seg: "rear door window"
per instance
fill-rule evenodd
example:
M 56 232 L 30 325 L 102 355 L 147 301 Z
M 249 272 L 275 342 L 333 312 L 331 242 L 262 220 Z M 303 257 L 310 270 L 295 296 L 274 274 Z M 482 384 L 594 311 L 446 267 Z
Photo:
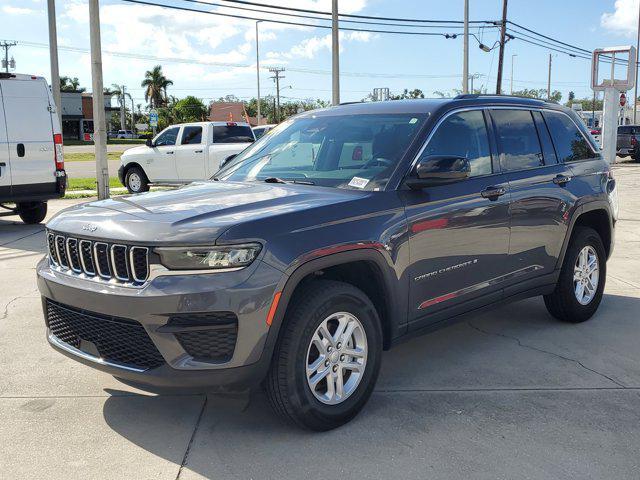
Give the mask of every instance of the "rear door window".
M 564 162 L 578 161 L 592 158 L 596 156 L 591 146 L 584 136 L 572 120 L 566 115 L 562 113 L 553 111 L 545 111 L 543 114 L 549 129 L 559 161 Z
M 501 153 L 500 158 L 503 171 L 514 171 L 539 167 L 544 165 L 542 149 L 535 124 L 531 112 L 527 110 L 493 110 L 491 114 L 496 127 L 498 141 Z
M 464 157 L 469 161 L 471 168 L 471 177 L 492 174 L 492 164 L 487 130 L 482 110 L 472 110 L 453 114 L 447 117 L 440 125 L 430 140 L 420 159 L 425 159 L 430 156 L 439 155 Z
M 541 112 L 537 111 L 533 111 L 532 113 L 542 148 L 545 164 L 550 165 L 558 163 L 557 157 L 553 145 L 548 129 Z
M 221 126 L 212 126 L 213 135 L 212 139 L 213 143 L 250 143 L 254 141 L 253 131 L 250 126 L 232 125 L 225 125 Z
M 163 132 L 156 138 L 155 142 L 155 146 L 172 146 L 176 144 L 177 139 L 180 127 L 174 127 L 168 129 Z
M 182 145 L 191 144 L 200 144 L 202 140 L 202 126 L 184 126 L 183 130 L 181 142 Z

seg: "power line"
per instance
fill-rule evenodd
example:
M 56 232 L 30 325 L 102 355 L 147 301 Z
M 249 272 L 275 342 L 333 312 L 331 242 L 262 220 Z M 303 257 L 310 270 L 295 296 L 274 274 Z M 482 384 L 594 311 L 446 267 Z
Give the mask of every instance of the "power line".
M 287 25 L 307 27 L 310 28 L 332 29 L 332 27 L 327 25 L 314 25 L 297 22 L 273 19 L 269 19 L 240 15 L 210 11 L 201 10 L 182 6 L 160 4 L 148 1 L 140 0 L 120 0 L 124 2 L 158 7 L 190 12 L 201 13 L 218 16 L 256 21 L 260 20 L 262 21 Z M 457 34 L 437 32 L 421 32 L 411 31 L 389 30 L 365 29 L 346 27 L 341 27 L 340 30 L 347 31 L 374 33 L 395 34 L 425 36 L 440 36 L 446 38 L 456 38 Z
M 535 31 L 523 26 L 511 21 L 507 22 L 513 25 L 528 32 L 536 35 L 563 45 L 583 52 L 591 55 L 591 51 L 574 45 L 557 40 L 551 37 L 547 36 Z

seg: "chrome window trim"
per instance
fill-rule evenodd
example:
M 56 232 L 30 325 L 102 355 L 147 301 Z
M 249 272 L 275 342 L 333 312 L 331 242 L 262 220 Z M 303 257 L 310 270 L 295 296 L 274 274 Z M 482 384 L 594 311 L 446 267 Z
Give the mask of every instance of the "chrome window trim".
M 79 242 L 79 252 L 80 260 L 82 268 L 84 274 L 94 278 L 96 274 L 95 267 L 95 261 L 93 257 L 93 250 L 91 241 L 82 238 Z M 93 272 L 90 272 L 87 268 L 84 260 L 84 256 L 82 254 L 82 246 L 83 242 L 89 243 L 92 259 L 93 267 Z
M 99 258 L 98 257 L 98 253 L 97 249 L 98 245 L 104 245 L 106 248 L 106 250 L 107 260 L 110 264 L 109 259 L 110 255 L 109 254 L 109 247 L 107 243 L 103 242 L 93 242 L 93 252 L 94 256 L 93 258 L 94 264 L 97 274 L 101 277 L 105 279 L 110 279 L 113 277 L 110 275 L 106 275 L 101 271 Z
M 129 270 L 129 266 L 127 261 L 128 257 L 128 248 L 126 245 L 118 244 L 112 244 L 109 249 L 109 255 L 112 272 L 112 276 L 121 281 L 126 281 L 124 282 L 130 281 Z M 118 271 L 116 267 L 114 252 L 114 249 L 120 247 L 125 249 L 125 267 L 127 270 L 127 277 L 121 277 L 118 275 Z
M 78 269 L 78 270 L 74 268 L 73 263 L 71 259 L 70 248 L 70 241 L 73 241 L 72 240 L 76 242 L 76 250 L 78 254 L 78 258 L 80 257 L 78 247 L 78 239 L 71 237 L 67 237 L 65 243 L 65 248 L 67 255 L 68 264 L 70 269 L 75 272 L 78 273 L 82 273 L 82 269 Z
M 131 278 L 136 282 L 144 283 L 150 280 L 151 267 L 149 263 L 149 248 L 141 246 L 131 246 L 129 249 L 129 263 L 131 272 Z M 134 251 L 139 249 L 145 251 L 146 262 L 147 268 L 147 277 L 143 279 L 137 277 L 135 268 L 134 263 Z
M 66 245 L 66 240 L 64 236 L 60 235 L 55 235 L 55 243 L 54 243 L 56 251 L 57 257 L 57 266 L 63 269 L 69 269 L 68 264 L 68 257 L 67 260 L 67 266 L 63 265 L 61 261 L 60 249 L 58 243 L 58 238 L 61 238 L 63 241 L 63 246 Z M 65 256 L 66 254 L 66 247 L 65 249 Z

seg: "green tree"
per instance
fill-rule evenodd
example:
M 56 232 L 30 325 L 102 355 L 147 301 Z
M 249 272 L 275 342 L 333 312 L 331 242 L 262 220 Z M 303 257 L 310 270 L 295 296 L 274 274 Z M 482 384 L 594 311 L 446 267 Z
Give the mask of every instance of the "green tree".
M 209 109 L 203 102 L 203 101 L 193 96 L 188 96 L 181 100 L 177 101 L 173 107 L 175 118 L 181 123 L 185 122 L 204 121 L 209 113 Z
M 416 88 L 410 91 L 408 89 L 404 89 L 402 93 L 398 94 L 390 94 L 390 99 L 393 100 L 408 99 L 412 99 L 425 98 L 425 96 L 421 89 Z
M 69 92 L 80 93 L 86 90 L 84 87 L 79 86 L 80 83 L 78 78 L 76 77 L 71 78 L 67 76 L 60 76 L 60 88 L 61 92 Z
M 145 73 L 145 79 L 141 82 L 141 86 L 145 89 L 145 101 L 148 101 L 151 108 L 156 108 L 164 106 L 168 103 L 167 91 L 167 87 L 174 84 L 173 82 L 164 76 L 161 65 L 156 65 L 153 69 Z
M 513 92 L 513 95 L 517 96 L 533 98 L 547 100 L 547 89 L 525 89 Z M 561 102 L 562 94 L 560 91 L 554 90 L 551 95 L 550 100 L 557 103 Z
M 578 103 L 582 104 L 583 111 L 590 111 L 594 110 L 601 111 L 603 108 L 603 101 L 599 99 L 595 99 L 595 105 L 593 98 L 584 98 L 578 99 L 573 101 L 572 103 Z

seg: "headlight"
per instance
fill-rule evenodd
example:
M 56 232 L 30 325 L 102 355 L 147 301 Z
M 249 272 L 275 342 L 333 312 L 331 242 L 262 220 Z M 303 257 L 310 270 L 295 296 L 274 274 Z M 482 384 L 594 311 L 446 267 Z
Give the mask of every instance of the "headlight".
M 195 270 L 218 269 L 241 268 L 251 264 L 261 250 L 261 244 L 243 244 L 241 245 L 235 245 L 215 247 L 164 247 L 156 248 L 155 251 L 160 257 L 162 265 L 171 270 Z

